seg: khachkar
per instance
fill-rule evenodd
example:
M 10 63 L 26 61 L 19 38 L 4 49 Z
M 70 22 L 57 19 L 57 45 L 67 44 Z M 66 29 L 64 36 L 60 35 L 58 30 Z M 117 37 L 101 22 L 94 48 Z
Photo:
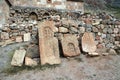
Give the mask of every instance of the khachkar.
M 39 25 L 38 33 L 39 31 L 39 45 L 40 53 L 41 65 L 48 64 L 52 64 L 50 65 L 55 64 L 60 64 L 61 62 L 59 55 L 59 51 L 58 40 L 55 36 L 54 38 L 54 27 L 55 29 L 54 22 L 52 21 L 45 21 L 41 23 L 39 23 L 38 27 Z
M 69 57 L 76 56 L 80 55 L 81 51 L 80 53 L 79 44 L 77 38 L 78 37 L 74 34 L 64 34 L 64 36 L 63 36 L 61 41 L 62 45 L 63 51 L 64 56 Z

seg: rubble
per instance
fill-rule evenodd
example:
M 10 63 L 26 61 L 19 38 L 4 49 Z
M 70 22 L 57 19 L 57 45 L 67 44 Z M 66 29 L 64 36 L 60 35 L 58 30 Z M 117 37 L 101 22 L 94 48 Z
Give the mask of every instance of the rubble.
M 17 6 L 10 8 L 10 18 L 9 18 L 7 23 L 1 26 L 0 31 L 0 46 L 6 46 L 7 44 L 16 43 L 26 42 L 30 42 L 34 44 L 38 44 L 39 42 L 39 47 L 34 46 L 30 46 L 28 47 L 26 57 L 29 58 L 28 61 L 34 58 L 36 58 L 40 57 L 41 63 L 43 65 L 48 63 L 49 64 L 60 64 L 61 60 L 59 54 L 60 56 L 59 48 L 61 48 L 62 48 L 64 56 L 67 57 L 71 57 L 80 55 L 81 51 L 81 49 L 89 54 L 95 56 L 100 54 L 96 52 L 95 53 L 96 49 L 102 49 L 106 48 L 110 49 L 109 53 L 109 54 L 105 52 L 101 54 L 103 55 L 116 54 L 114 50 L 118 46 L 120 46 L 120 21 L 116 19 L 113 20 L 107 13 L 101 17 L 100 13 L 95 15 L 93 14 L 86 14 L 80 15 L 79 13 L 77 18 L 75 12 L 68 11 L 64 11 L 53 9 L 29 8 L 31 7 L 26 8 L 22 7 L 15 7 Z M 60 42 L 62 46 L 60 47 L 59 46 L 59 42 Z M 34 21 L 32 17 L 32 16 L 34 16 Z M 38 55 L 38 49 L 40 49 Z M 111 50 L 112 47 L 113 50 Z M 31 62 L 30 65 L 32 64 Z

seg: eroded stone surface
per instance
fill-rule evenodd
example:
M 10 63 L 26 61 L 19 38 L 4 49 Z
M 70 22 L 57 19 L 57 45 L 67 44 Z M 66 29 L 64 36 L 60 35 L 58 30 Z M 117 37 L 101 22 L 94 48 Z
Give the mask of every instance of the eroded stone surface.
M 92 34 L 93 33 L 85 32 L 82 38 L 82 50 L 85 52 L 95 52 L 96 50 L 96 44 L 94 40 L 94 38 Z
M 62 39 L 61 42 L 62 42 L 63 52 L 64 56 L 69 57 L 80 55 L 80 53 L 78 41 L 76 35 L 69 34 L 65 34 Z
M 24 36 L 24 41 L 30 41 L 31 39 L 31 33 L 25 33 Z
M 24 59 L 26 52 L 24 49 L 18 49 L 20 50 L 16 50 L 13 56 L 11 63 L 12 66 L 22 66 L 23 64 Z
M 18 36 L 17 38 L 16 36 L 16 42 L 22 42 L 23 40 L 22 41 L 22 36 Z
M 49 64 L 60 64 L 61 60 L 60 62 L 59 53 L 58 42 L 57 38 L 54 37 L 54 33 L 53 30 L 54 32 L 54 27 L 55 27 L 53 23 L 55 22 L 52 21 L 44 21 L 43 23 L 39 24 L 39 32 L 38 30 L 39 34 L 39 47 L 40 51 L 41 63 L 43 65 L 48 63 Z
M 37 61 L 34 60 L 28 57 L 25 57 L 25 65 L 30 66 L 37 66 L 38 65 Z

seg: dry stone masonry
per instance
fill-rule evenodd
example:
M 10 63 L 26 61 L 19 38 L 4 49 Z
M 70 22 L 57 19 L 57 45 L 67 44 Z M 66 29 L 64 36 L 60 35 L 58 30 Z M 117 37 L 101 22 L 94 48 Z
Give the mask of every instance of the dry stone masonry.
M 41 64 L 43 65 L 48 63 L 49 64 L 60 64 L 61 62 L 60 57 L 61 51 L 65 57 L 70 57 L 77 56 L 81 54 L 81 52 L 86 52 L 91 55 L 99 55 L 96 52 L 97 49 L 102 49 L 106 48 L 109 49 L 111 54 L 116 52 L 113 50 L 118 50 L 119 52 L 118 48 L 120 47 L 120 20 L 115 18 L 114 16 L 108 14 L 103 12 L 103 13 L 92 14 L 88 13 L 82 15 L 80 11 L 74 11 L 62 9 L 46 8 L 33 7 L 17 6 L 11 6 L 10 9 L 9 17 L 7 21 L 0 29 L 0 46 L 4 47 L 8 44 L 25 42 L 29 42 L 33 44 L 35 44 L 39 43 L 39 48 Z M 25 64 L 28 65 L 36 65 L 37 63 L 32 59 L 33 57 L 29 55 L 32 53 L 28 53 L 27 55 L 26 53 Z M 31 62 L 33 63 L 28 63 Z

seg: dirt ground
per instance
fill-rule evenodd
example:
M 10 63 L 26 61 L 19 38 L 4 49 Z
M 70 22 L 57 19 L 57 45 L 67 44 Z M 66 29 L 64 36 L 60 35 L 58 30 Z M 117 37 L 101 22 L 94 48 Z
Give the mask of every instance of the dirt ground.
M 48 68 L 44 70 L 34 69 L 36 70 L 24 70 L 15 74 L 7 74 L 2 72 L 2 70 L 10 66 L 11 57 L 10 59 L 10 57 L 12 53 L 16 48 L 24 45 L 29 43 L 24 43 L 22 44 L 18 44 L 8 45 L 7 47 L 1 48 L 0 49 L 0 80 L 120 80 L 120 55 L 110 55 L 108 56 L 92 57 L 93 58 L 89 57 L 89 58 L 84 55 L 81 55 L 76 58 L 61 58 L 62 62 L 60 65 L 54 68 Z

